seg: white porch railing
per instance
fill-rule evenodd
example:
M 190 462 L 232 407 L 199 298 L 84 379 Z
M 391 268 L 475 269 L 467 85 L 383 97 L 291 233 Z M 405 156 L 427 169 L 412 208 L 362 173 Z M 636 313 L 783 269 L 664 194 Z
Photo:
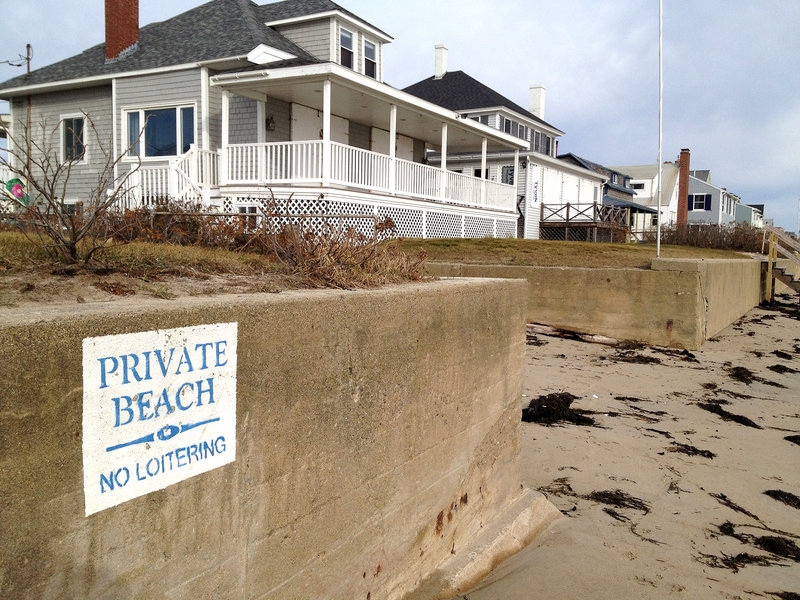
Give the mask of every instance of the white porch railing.
M 332 142 L 331 153 L 330 182 L 421 199 L 514 211 L 516 206 L 516 187 L 485 180 L 398 158 L 394 159 L 394 178 L 392 178 L 392 159 L 386 155 Z M 324 175 L 322 141 L 228 145 L 225 155 L 225 179 L 220 183 L 232 185 L 285 185 L 309 183 L 323 184 Z
M 322 142 L 312 141 L 308 142 L 293 142 L 228 145 L 225 164 L 225 179 L 228 183 L 243 184 L 261 184 L 266 183 L 283 184 L 321 181 L 323 175 L 322 166 Z

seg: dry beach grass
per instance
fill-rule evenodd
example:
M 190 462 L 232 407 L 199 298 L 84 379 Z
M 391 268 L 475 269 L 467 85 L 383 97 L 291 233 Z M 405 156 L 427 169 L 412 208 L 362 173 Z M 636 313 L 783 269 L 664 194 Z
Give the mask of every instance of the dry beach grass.
M 800 598 L 800 359 L 800 309 L 796 296 L 782 298 L 774 308 L 758 307 L 693 353 L 633 344 L 613 347 L 539 335 L 529 335 L 524 405 L 549 393 L 567 400 L 567 410 L 594 421 L 593 425 L 570 420 L 548 424 L 522 423 L 523 473 L 525 485 L 543 492 L 565 515 L 528 548 L 502 563 L 476 588 L 458 597 L 465 600 L 570 599 L 577 598 L 642 599 L 670 598 L 743 600 Z M 538 404 L 559 405 L 547 397 Z

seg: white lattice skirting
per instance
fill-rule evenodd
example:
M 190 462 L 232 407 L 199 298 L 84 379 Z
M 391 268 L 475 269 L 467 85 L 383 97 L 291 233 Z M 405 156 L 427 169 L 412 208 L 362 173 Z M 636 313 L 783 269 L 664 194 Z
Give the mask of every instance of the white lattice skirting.
M 266 210 L 274 197 L 278 212 L 290 215 L 355 215 L 351 217 L 344 216 L 327 220 L 343 227 L 350 227 L 369 237 L 374 233 L 375 219 L 365 217 L 374 216 L 380 219 L 391 218 L 395 225 L 398 237 L 413 238 L 444 238 L 515 237 L 517 229 L 517 216 L 511 212 L 375 195 L 348 190 L 309 188 L 277 188 L 255 190 L 249 189 L 226 189 L 222 191 L 222 211 L 260 214 L 262 210 Z M 310 217 L 305 221 L 313 227 L 325 219 Z

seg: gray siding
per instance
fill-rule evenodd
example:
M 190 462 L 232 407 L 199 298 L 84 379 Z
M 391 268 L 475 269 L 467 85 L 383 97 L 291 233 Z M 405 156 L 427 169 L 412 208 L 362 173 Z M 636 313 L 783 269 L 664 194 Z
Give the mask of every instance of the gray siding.
M 277 28 L 278 32 L 286 37 L 308 52 L 317 59 L 324 61 L 330 61 L 330 19 L 293 25 L 282 26 Z
M 258 142 L 257 103 L 255 100 L 245 97 L 232 95 L 230 98 L 229 125 L 230 129 L 229 136 L 229 142 L 232 144 L 249 144 Z
M 221 123 L 222 105 L 222 89 L 217 86 L 209 86 L 208 96 L 209 100 L 209 150 L 218 150 L 221 146 L 222 140 L 221 133 L 222 121 Z M 209 76 L 214 75 L 210 71 Z
M 366 150 L 370 150 L 371 132 L 371 126 L 365 125 L 351 121 L 349 123 L 349 142 L 351 146 Z
M 93 122 L 96 134 L 87 121 L 84 125 L 84 141 L 86 149 L 86 159 L 73 163 L 65 196 L 66 201 L 87 200 L 89 191 L 97 188 L 106 160 L 99 146 L 101 143 L 109 154 L 113 153 L 112 132 L 112 100 L 111 85 L 69 91 L 34 95 L 31 101 L 31 124 L 32 138 L 44 149 L 58 160 L 62 160 L 62 133 L 63 127 L 60 123 L 63 116 L 79 116 L 85 112 Z M 24 132 L 27 115 L 26 99 L 22 98 L 11 102 L 13 125 L 13 131 L 20 143 L 24 144 Z
M 291 104 L 274 98 L 268 98 L 266 104 L 265 116 L 272 116 L 275 122 L 275 129 L 272 131 L 266 131 L 266 142 L 274 142 L 287 141 L 291 140 Z
M 181 105 L 195 105 L 195 140 L 199 143 L 202 132 L 200 117 L 201 113 L 201 83 L 202 71 L 198 68 L 181 71 L 175 71 L 150 75 L 117 79 L 117 96 L 118 126 L 117 133 L 121 148 L 125 145 L 125 132 L 126 126 L 122 111 L 136 109 L 156 107 L 167 107 Z

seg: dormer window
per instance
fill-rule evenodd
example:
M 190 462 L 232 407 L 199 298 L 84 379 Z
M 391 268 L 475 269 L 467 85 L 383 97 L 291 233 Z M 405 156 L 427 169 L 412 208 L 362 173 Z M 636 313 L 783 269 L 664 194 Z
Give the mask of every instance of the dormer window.
M 364 74 L 374 79 L 377 79 L 377 54 L 376 45 L 369 41 L 365 40 L 363 52 L 364 58 Z
M 353 47 L 353 33 L 341 27 L 340 32 L 340 64 L 351 69 L 353 68 L 353 60 L 354 56 Z

